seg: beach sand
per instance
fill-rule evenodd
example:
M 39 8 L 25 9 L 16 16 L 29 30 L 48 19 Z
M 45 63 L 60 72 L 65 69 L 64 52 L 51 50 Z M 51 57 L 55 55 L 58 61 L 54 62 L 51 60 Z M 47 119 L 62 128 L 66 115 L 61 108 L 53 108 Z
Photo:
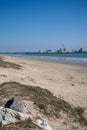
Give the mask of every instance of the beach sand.
M 17 57 L 13 56 L 5 55 L 1 55 L 4 59 L 6 61 L 12 62 L 18 64 L 20 64 L 22 67 L 23 68 L 19 70 L 11 68 L 1 68 L 0 66 L 0 84 L 6 82 L 10 81 L 14 81 L 19 82 L 26 85 L 38 86 L 42 88 L 48 89 L 50 91 L 57 97 L 63 99 L 69 103 L 70 103 L 72 107 L 75 107 L 80 106 L 84 108 L 87 108 L 87 66 L 84 66 L 72 64 L 67 64 L 55 62 L 48 61 L 36 59 L 30 58 Z M 62 128 L 60 129 L 62 130 Z M 61 126 L 61 123 L 60 124 Z

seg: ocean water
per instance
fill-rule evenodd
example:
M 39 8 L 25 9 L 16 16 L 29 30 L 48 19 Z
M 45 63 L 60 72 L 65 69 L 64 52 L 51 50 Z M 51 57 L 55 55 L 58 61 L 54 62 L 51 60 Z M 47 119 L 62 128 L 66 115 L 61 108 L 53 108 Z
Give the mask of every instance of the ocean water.
M 51 54 L 49 53 L 50 54 L 38 53 L 32 53 L 28 54 L 16 54 L 16 56 L 28 57 L 37 58 L 43 60 L 49 60 L 53 61 L 68 62 L 73 63 L 86 64 L 87 66 L 87 53 L 60 53 L 62 54 L 58 53 L 57 54 L 55 53 Z

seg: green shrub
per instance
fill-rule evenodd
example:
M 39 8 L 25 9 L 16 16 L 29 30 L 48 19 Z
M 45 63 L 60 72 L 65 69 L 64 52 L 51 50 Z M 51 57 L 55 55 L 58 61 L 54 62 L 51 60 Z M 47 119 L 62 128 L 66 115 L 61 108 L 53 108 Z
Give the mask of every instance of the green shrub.
M 45 108 L 44 104 L 39 104 L 39 106 L 38 104 L 39 108 L 45 110 Z
M 84 112 L 84 108 L 83 108 L 80 106 L 76 107 L 75 106 L 75 111 L 79 114 L 85 113 Z

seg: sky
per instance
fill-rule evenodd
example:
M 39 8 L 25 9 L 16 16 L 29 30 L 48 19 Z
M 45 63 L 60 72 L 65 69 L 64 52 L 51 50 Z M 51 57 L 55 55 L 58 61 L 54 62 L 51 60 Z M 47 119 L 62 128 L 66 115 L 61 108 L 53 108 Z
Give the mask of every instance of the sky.
M 4 52 L 25 51 L 31 51 L 46 50 L 50 49 L 52 50 L 56 50 L 62 47 L 62 43 L 67 50 L 77 49 L 77 50 L 82 47 L 85 50 L 87 50 L 87 0 L 0 0 L 0 52 Z

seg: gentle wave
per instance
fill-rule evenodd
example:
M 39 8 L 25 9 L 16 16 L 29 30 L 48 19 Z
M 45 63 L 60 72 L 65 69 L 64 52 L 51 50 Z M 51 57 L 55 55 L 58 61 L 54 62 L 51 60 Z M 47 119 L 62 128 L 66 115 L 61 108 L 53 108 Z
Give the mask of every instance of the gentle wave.
M 80 55 L 82 54 L 77 54 L 71 55 L 73 54 L 67 54 L 69 55 L 63 54 L 64 55 L 60 54 L 59 55 L 57 54 L 58 55 L 54 54 L 56 55 L 52 54 L 54 55 L 50 54 L 16 54 L 16 56 L 27 57 L 37 58 L 42 60 L 46 60 L 57 61 L 64 62 L 73 63 L 86 64 L 87 66 L 87 54 L 83 55 L 84 54 Z

